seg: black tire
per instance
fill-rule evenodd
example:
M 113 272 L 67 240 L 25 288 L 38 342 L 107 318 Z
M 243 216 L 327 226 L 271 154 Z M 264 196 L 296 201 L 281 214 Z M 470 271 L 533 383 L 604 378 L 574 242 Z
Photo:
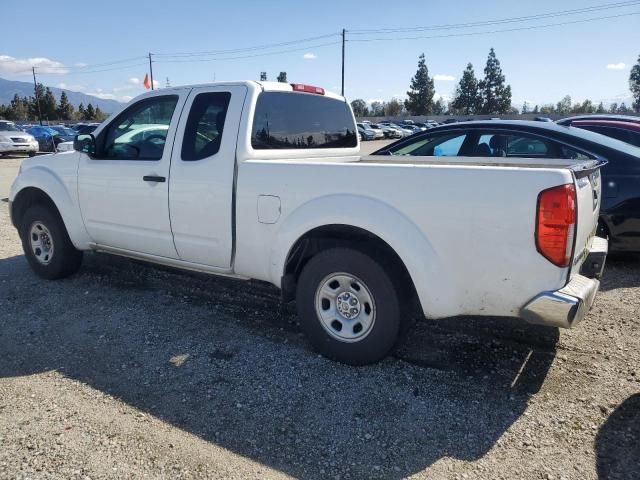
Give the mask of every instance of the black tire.
M 37 152 L 28 152 L 28 156 L 30 157 L 34 157 L 35 156 Z
M 400 299 L 390 275 L 369 255 L 350 248 L 333 248 L 317 253 L 304 267 L 298 280 L 296 299 L 299 319 L 302 329 L 310 342 L 317 351 L 328 358 L 351 365 L 362 365 L 374 363 L 386 357 L 394 347 L 401 331 L 402 311 Z M 319 289 L 331 274 L 344 273 L 355 277 L 361 281 L 372 298 L 374 306 L 374 320 L 366 335 L 359 340 L 345 341 L 337 338 L 328 331 L 331 326 L 325 327 L 316 308 L 316 295 Z
M 73 246 L 63 222 L 58 213 L 50 208 L 40 205 L 34 205 L 25 212 L 20 225 L 20 235 L 24 252 L 28 262 L 33 271 L 40 277 L 51 280 L 67 277 L 76 272 L 80 267 L 84 253 Z M 50 240 L 53 246 L 53 252 L 48 260 L 48 264 L 40 263 L 31 245 L 31 229 L 34 224 L 40 224 L 46 228 L 50 234 Z

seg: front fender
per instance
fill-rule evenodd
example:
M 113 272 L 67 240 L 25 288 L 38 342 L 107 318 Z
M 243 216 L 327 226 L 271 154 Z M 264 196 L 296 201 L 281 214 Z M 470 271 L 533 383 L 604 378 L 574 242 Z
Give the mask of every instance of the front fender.
M 410 218 L 391 206 L 375 198 L 349 194 L 335 194 L 314 199 L 301 205 L 285 217 L 277 232 L 271 250 L 270 274 L 273 284 L 279 284 L 289 252 L 298 239 L 313 229 L 329 225 L 344 225 L 356 227 L 367 231 L 385 241 L 398 255 L 406 267 L 415 285 L 425 316 L 433 318 L 446 316 L 453 301 L 455 286 L 452 278 L 443 267 L 442 263 L 427 237 Z
M 84 226 L 77 197 L 77 182 L 76 169 L 63 170 L 59 173 L 45 165 L 39 164 L 25 169 L 17 176 L 11 187 L 9 200 L 14 202 L 23 191 L 28 188 L 34 188 L 40 190 L 50 197 L 58 210 L 61 216 L 71 240 L 75 247 L 79 249 L 88 249 L 91 240 Z

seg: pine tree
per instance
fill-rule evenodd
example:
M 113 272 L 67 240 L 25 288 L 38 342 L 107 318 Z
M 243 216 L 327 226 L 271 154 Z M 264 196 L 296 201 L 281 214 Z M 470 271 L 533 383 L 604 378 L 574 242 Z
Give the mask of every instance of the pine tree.
M 601 101 L 598 106 L 596 110 L 596 113 L 601 114 L 606 113 L 606 111 L 604 107 L 603 102 Z
M 107 118 L 107 115 L 98 107 L 95 108 L 95 113 L 94 118 L 95 120 L 101 122 Z
M 616 102 L 612 102 L 609 109 L 609 113 L 616 114 L 614 113 L 618 113 L 618 105 Z
M 57 110 L 57 118 L 60 120 L 69 120 L 73 119 L 74 108 L 72 104 L 69 103 L 67 95 L 65 91 L 62 91 L 59 103 Z
M 87 120 L 91 120 L 95 119 L 95 110 L 91 103 L 89 103 L 86 108 L 85 113 L 85 119 Z
M 629 87 L 632 93 L 633 99 L 632 107 L 636 112 L 640 112 L 640 55 L 639 55 L 637 63 L 632 67 L 629 78 Z
M 406 109 L 413 115 L 423 115 L 432 113 L 433 109 L 433 98 L 435 93 L 434 82 L 433 78 L 430 78 L 424 53 L 419 56 L 418 68 L 416 74 L 411 80 L 410 89 L 407 93 L 408 99 L 404 101 Z
M 28 116 L 31 118 L 38 118 L 40 111 L 44 117 L 44 111 L 42 110 L 43 102 L 45 94 L 45 89 L 44 84 L 38 83 L 35 90 L 35 94 L 33 97 L 29 97 L 28 106 Z
M 523 104 L 521 112 L 523 114 L 528 114 L 529 112 L 529 106 L 527 102 L 525 101 Z
M 468 115 L 476 113 L 481 106 L 481 98 L 479 97 L 478 80 L 476 79 L 472 64 L 468 63 L 457 87 L 455 97 L 452 103 L 452 107 L 459 113 Z
M 629 109 L 623 101 L 618 108 L 617 111 L 617 113 L 621 114 L 625 114 L 629 113 Z
M 287 83 L 287 72 L 280 72 L 280 73 L 277 78 L 277 81 L 283 83 Z
M 52 120 L 57 119 L 57 101 L 50 88 L 46 87 L 44 96 L 41 100 L 41 105 L 43 117 L 47 119 Z
M 487 114 L 496 114 L 509 112 L 511 108 L 511 98 L 512 96 L 510 84 L 505 86 L 505 77 L 501 70 L 500 63 L 496 56 L 493 48 L 491 48 L 484 71 L 485 75 L 484 79 L 479 82 L 479 88 L 482 98 L 482 113 Z
M 537 114 L 541 113 L 539 111 L 539 106 L 537 105 L 536 104 L 532 112 L 533 114 Z

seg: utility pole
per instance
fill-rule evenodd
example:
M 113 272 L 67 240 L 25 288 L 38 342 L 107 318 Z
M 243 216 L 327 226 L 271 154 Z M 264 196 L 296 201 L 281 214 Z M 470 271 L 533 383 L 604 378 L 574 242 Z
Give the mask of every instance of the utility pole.
M 344 28 L 342 31 L 342 70 L 341 81 L 342 79 L 341 86 L 341 95 L 344 96 L 344 85 L 345 63 L 345 47 L 346 35 L 346 31 Z
M 149 59 L 150 76 L 151 84 L 151 89 L 154 90 L 153 74 L 152 61 L 152 54 L 150 51 L 148 55 Z
M 35 72 L 35 68 L 33 65 L 32 69 L 34 82 L 34 90 L 38 111 L 39 122 L 41 126 L 43 124 L 42 119 L 42 117 L 40 105 L 40 100 L 39 98 L 37 85 Z

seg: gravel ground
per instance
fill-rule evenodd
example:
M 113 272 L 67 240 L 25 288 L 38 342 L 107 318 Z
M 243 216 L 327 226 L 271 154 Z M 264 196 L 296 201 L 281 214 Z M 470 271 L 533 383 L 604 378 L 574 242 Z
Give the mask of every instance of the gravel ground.
M 6 202 L 0 201 L 0 478 L 275 478 L 284 477 L 358 479 L 362 478 L 569 479 L 640 479 L 640 258 L 609 258 L 602 290 L 589 317 L 574 330 L 558 332 L 503 319 L 460 318 L 419 324 L 394 356 L 375 366 L 355 368 L 333 363 L 313 353 L 299 331 L 292 306 L 280 306 L 276 289 L 258 282 L 245 283 L 164 269 L 107 255 L 87 254 L 81 272 L 65 281 L 47 282 L 32 275 L 23 256 L 16 232 L 10 224 Z

